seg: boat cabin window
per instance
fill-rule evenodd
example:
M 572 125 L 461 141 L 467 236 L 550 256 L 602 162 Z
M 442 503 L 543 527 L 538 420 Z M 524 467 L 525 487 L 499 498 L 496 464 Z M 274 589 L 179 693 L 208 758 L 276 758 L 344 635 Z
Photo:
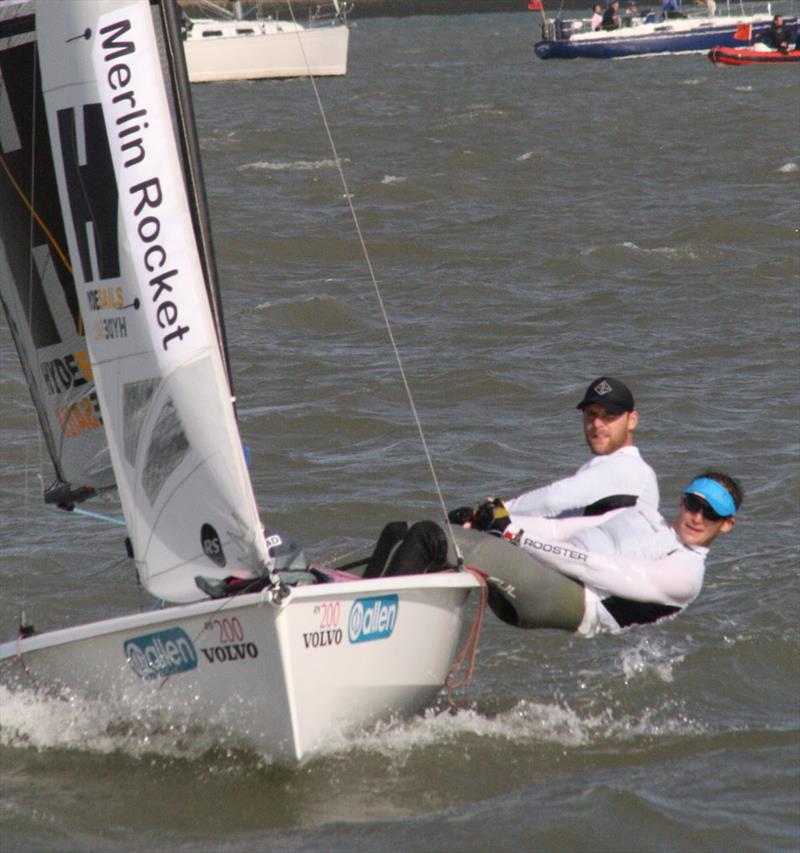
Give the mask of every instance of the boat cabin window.
M 247 35 L 254 34 L 254 28 L 243 28 L 237 27 L 236 33 L 240 35 Z
M 221 30 L 204 30 L 202 33 L 202 37 L 206 38 L 207 37 L 221 37 L 223 34 Z

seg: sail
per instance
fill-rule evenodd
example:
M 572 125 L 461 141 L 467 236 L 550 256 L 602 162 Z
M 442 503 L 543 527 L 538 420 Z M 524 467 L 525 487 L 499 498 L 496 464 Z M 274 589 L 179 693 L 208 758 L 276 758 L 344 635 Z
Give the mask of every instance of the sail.
M 115 483 L 80 314 L 56 187 L 53 160 L 39 85 L 32 2 L 0 4 L 0 296 L 55 470 L 56 481 L 46 494 L 46 500 L 70 504 Z
M 200 236 L 195 232 L 200 201 L 185 168 L 185 134 L 194 133 L 192 122 L 177 121 L 169 62 L 184 61 L 162 24 L 175 12 L 147 0 L 83 0 L 79 4 L 42 1 L 35 6 L 43 93 L 65 231 L 98 394 L 118 488 L 140 578 L 151 594 L 177 603 L 201 599 L 194 577 L 248 576 L 263 570 L 268 558 L 236 421 L 220 340 L 207 290 Z

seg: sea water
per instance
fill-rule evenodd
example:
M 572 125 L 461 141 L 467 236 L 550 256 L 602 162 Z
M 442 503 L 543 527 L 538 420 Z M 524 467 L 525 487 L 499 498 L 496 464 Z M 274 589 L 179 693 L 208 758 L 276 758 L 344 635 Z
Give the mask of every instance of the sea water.
M 354 20 L 348 76 L 319 82 L 320 94 L 447 507 L 514 493 L 572 471 L 587 458 L 576 404 L 589 380 L 607 372 L 630 383 L 640 411 L 637 444 L 659 474 L 664 514 L 675 512 L 679 490 L 694 473 L 712 465 L 740 477 L 747 495 L 734 532 L 715 542 L 700 599 L 674 621 L 587 641 L 556 632 L 524 632 L 485 617 L 472 687 L 461 708 L 449 713 L 445 698 L 411 721 L 394 721 L 336 743 L 298 769 L 279 766 L 229 737 L 162 718 L 123 719 L 109 706 L 0 691 L 0 836 L 3 850 L 794 850 L 800 846 L 798 643 L 799 354 L 800 80 L 797 67 L 715 68 L 703 55 L 610 62 L 541 62 L 532 55 L 539 15 L 517 14 Z M 193 88 L 239 413 L 262 515 L 318 558 L 343 557 L 372 543 L 386 520 L 442 513 L 309 81 L 202 84 Z M 117 527 L 43 508 L 38 494 L 51 475 L 8 330 L 0 333 L 0 517 L 3 639 L 13 638 L 21 611 L 42 631 L 139 609 L 140 601 Z M 112 500 L 94 508 L 118 515 Z

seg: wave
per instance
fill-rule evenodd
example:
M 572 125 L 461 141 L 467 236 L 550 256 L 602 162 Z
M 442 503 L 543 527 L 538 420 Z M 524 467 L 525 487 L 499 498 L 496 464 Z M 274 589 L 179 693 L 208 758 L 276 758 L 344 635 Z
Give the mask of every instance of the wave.
M 241 172 L 253 170 L 282 171 L 311 171 L 323 169 L 332 169 L 336 167 L 336 161 L 330 158 L 317 160 L 299 160 L 287 162 L 282 162 L 260 161 L 244 164 L 238 167 L 237 171 Z M 342 160 L 344 164 L 348 160 Z
M 689 719 L 671 699 L 658 706 L 622 711 L 609 706 L 596 710 L 573 707 L 566 701 L 542 702 L 523 698 L 496 712 L 478 702 L 456 710 L 441 704 L 409 719 L 393 719 L 352 734 L 332 734 L 313 760 L 364 752 L 398 756 L 425 749 L 469 742 L 477 749 L 535 747 L 547 744 L 573 748 L 610 741 L 624 742 L 643 737 L 685 736 L 706 733 L 706 724 Z M 129 696 L 123 701 L 88 699 L 66 691 L 56 695 L 32 688 L 13 689 L 0 684 L 0 747 L 71 750 L 98 755 L 124 754 L 137 759 L 152 756 L 167 759 L 227 761 L 233 754 L 249 756 L 247 763 L 272 763 L 272 759 L 249 745 L 246 736 L 221 724 L 190 724 L 179 708 L 155 711 L 142 699 L 132 711 Z M 627 679 L 655 672 L 660 679 L 671 681 L 670 665 L 663 650 L 651 651 L 640 648 L 624 658 Z

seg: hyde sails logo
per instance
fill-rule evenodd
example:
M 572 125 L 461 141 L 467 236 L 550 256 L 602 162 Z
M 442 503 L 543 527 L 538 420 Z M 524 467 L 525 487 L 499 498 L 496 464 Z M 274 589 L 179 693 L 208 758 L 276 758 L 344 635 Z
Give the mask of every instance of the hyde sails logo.
M 183 629 L 177 627 L 129 639 L 124 642 L 124 653 L 133 671 L 141 678 L 149 680 L 159 677 L 166 677 L 176 673 L 196 669 L 198 661 L 195 646 Z
M 352 605 L 348 620 L 348 638 L 351 643 L 357 643 L 385 639 L 391 636 L 396 625 L 399 606 L 398 596 L 394 594 L 383 596 L 357 599 Z

